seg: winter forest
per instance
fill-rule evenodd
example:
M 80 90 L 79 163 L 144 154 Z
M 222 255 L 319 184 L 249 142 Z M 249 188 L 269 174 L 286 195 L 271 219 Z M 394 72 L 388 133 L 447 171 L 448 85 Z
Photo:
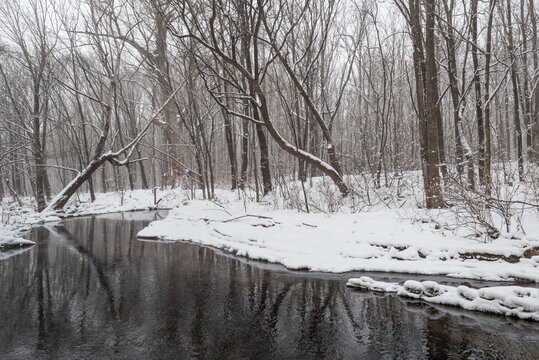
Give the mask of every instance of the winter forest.
M 259 198 L 274 190 L 286 196 L 286 184 L 293 179 L 307 182 L 316 176 L 327 176 L 343 196 L 366 193 L 365 187 L 391 187 L 404 172 L 422 171 L 426 208 L 442 208 L 452 201 L 455 185 L 487 199 L 510 181 L 534 182 L 533 171 L 539 149 L 539 117 L 537 17 L 534 1 L 400 1 L 375 3 L 368 1 L 88 1 L 72 2 L 36 0 L 25 2 L 6 0 L 1 8 L 1 178 L 0 196 L 34 196 L 39 211 L 77 176 L 68 194 L 78 190 L 94 193 L 179 184 L 180 178 L 184 187 L 202 190 L 202 197 L 213 198 L 216 188 L 253 189 Z M 60 209 L 65 203 L 57 199 L 51 208 Z
M 353 275 L 321 281 L 322 287 L 335 285 L 337 290 L 309 290 L 314 303 L 325 296 L 345 323 L 364 323 L 352 314 L 364 302 L 417 300 L 440 307 L 447 318 L 458 308 L 483 327 L 503 315 L 511 317 L 527 335 L 499 351 L 509 358 L 525 358 L 538 351 L 539 335 L 526 321 L 539 321 L 539 48 L 538 36 L 539 2 L 531 0 L 1 0 L 0 13 L 0 286 L 13 286 L 15 273 L 41 271 L 61 255 L 51 245 L 69 248 L 98 268 L 96 281 L 114 294 L 117 284 L 102 285 L 108 271 L 120 272 L 109 257 L 131 258 L 133 251 L 171 268 L 177 249 L 193 255 L 186 261 L 202 268 L 231 268 L 259 260 L 291 270 Z M 303 352 L 282 353 L 288 345 L 276 340 L 270 358 L 320 358 Z M 111 220 L 99 214 L 143 210 L 145 219 Z M 299 298 L 288 290 L 259 300 L 273 305 Z M 226 357 L 213 338 L 203 340 L 207 342 L 201 357 Z M 320 334 L 327 340 L 352 336 L 340 327 Z M 330 347 L 321 358 L 350 358 Z M 490 346 L 478 336 L 469 345 L 475 349 Z M 409 356 L 435 358 L 440 354 L 429 347 L 428 353 Z M 112 226 L 120 235 L 95 235 Z M 388 301 L 368 297 L 374 292 L 385 293 Z M 197 357 L 200 349 L 189 348 L 186 358 Z M 0 306 L 0 318 L 11 312 L 9 305 Z M 395 273 L 397 277 L 374 276 L 368 272 Z M 0 358 L 4 341 L 7 332 L 0 331 Z M 61 358 L 67 355 L 48 349 L 46 353 Z M 204 251 L 219 251 L 218 261 Z M 259 358 L 255 353 L 245 352 L 240 357 Z M 461 350 L 444 348 L 448 357 Z M 142 303 L 130 304 L 144 312 Z M 430 325 L 420 331 L 433 334 Z M 13 346 L 5 354 L 16 354 Z

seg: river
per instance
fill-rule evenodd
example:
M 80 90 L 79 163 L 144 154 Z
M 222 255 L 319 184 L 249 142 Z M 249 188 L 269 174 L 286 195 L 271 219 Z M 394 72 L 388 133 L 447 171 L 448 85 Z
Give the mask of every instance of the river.
M 539 325 L 533 322 L 464 311 L 450 307 L 434 306 L 389 295 L 378 295 L 345 288 L 346 279 L 360 274 L 325 274 L 289 271 L 279 266 L 235 257 L 216 250 L 188 243 L 167 243 L 136 240 L 136 233 L 153 220 L 164 215 L 158 212 L 135 212 L 69 219 L 59 224 L 34 228 L 30 236 L 38 245 L 19 254 L 0 261 L 0 359 L 7 359 L 362 359 L 537 359 L 539 352 Z M 385 274 L 377 278 L 399 280 L 399 275 Z

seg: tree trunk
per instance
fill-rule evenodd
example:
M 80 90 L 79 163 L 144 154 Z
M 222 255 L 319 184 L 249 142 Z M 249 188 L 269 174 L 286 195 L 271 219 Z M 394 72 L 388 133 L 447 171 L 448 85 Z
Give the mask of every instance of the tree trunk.
M 44 166 L 43 149 L 41 144 L 40 127 L 40 110 L 39 89 L 38 80 L 34 79 L 33 103 L 32 122 L 33 139 L 32 144 L 32 149 L 34 154 L 35 182 L 35 196 L 37 204 L 37 211 L 41 212 L 46 206 L 44 190 Z
M 435 16 L 435 0 L 426 0 L 426 18 L 425 41 L 425 75 L 426 79 L 425 96 L 425 101 L 427 136 L 427 173 L 429 186 L 426 193 L 427 208 L 442 208 L 444 205 L 440 180 L 439 167 L 438 135 L 437 122 L 437 112 L 438 108 L 436 67 L 435 56 L 434 34 Z
M 142 161 L 140 162 L 139 163 L 139 167 L 141 178 L 141 185 L 142 189 L 148 189 L 149 187 L 144 165 Z M 136 150 L 139 158 L 142 158 L 142 155 L 140 150 L 137 146 Z
M 248 157 L 249 132 L 249 124 L 248 120 L 242 120 L 241 148 L 241 160 L 240 181 L 239 188 L 243 190 L 246 188 L 247 179 Z M 249 112 L 249 106 L 245 104 L 244 108 L 246 112 Z
M 531 160 L 539 164 L 539 94 L 538 87 L 536 84 L 533 88 L 533 96 L 534 105 L 531 128 L 532 128 L 532 148 L 533 152 Z M 537 19 L 538 15 L 535 11 L 534 0 L 529 0 L 529 14 L 532 27 L 532 41 L 534 73 L 533 82 L 535 85 L 539 80 L 539 51 L 537 37 Z
M 327 164 L 318 158 L 304 151 L 299 149 L 286 141 L 278 132 L 271 121 L 269 114 L 269 110 L 267 105 L 267 101 L 258 84 L 253 81 L 251 85 L 254 87 L 260 102 L 260 109 L 261 117 L 269 133 L 281 148 L 290 154 L 304 161 L 324 174 L 331 178 L 338 188 L 343 196 L 347 196 L 349 192 L 348 186 L 344 182 L 339 172 L 329 164 Z
M 478 166 L 479 174 L 479 178 L 481 185 L 485 186 L 485 129 L 483 116 L 482 97 L 481 86 L 479 74 L 479 66 L 477 40 L 477 19 L 478 15 L 477 10 L 478 4 L 478 0 L 472 0 L 471 3 L 470 13 L 471 25 L 471 44 L 473 68 L 473 77 L 472 82 L 474 83 L 475 97 L 475 102 L 476 118 L 478 131 L 479 153 Z
M 434 40 L 434 15 L 435 5 L 433 0 L 426 0 L 426 23 L 425 52 L 423 48 L 423 39 L 420 14 L 420 4 L 418 0 L 409 0 L 409 23 L 413 46 L 413 58 L 415 77 L 417 109 L 419 120 L 420 150 L 424 185 L 427 208 L 440 208 L 444 206 L 440 181 L 439 164 L 437 117 L 437 91 Z
M 528 23 L 526 17 L 524 9 L 525 9 L 525 5 L 524 0 L 520 0 L 520 4 L 521 22 L 520 20 L 522 41 L 522 56 L 521 54 L 522 64 L 521 66 L 522 70 L 522 95 L 521 93 L 523 118 L 525 126 L 526 138 L 526 149 L 525 153 L 527 158 L 529 159 L 533 157 L 532 141 L 532 109 L 529 80 L 528 63 L 528 55 L 527 26 Z
M 513 95 L 514 107 L 513 118 L 517 139 L 517 148 L 518 166 L 519 180 L 524 181 L 523 145 L 522 132 L 520 121 L 519 108 L 519 81 L 516 66 L 517 68 L 514 45 L 513 41 L 512 26 L 511 0 L 507 0 L 507 26 L 508 48 L 512 63 L 511 66 L 511 75 Z
M 261 125 L 257 124 L 255 125 L 260 149 L 260 167 L 262 176 L 263 190 L 263 194 L 264 196 L 272 191 L 272 186 L 271 179 L 269 162 L 268 147 L 265 134 L 263 129 Z
M 55 197 L 50 203 L 44 211 L 56 211 L 60 210 L 64 207 L 67 202 L 80 187 L 83 184 L 91 178 L 92 174 L 108 159 L 101 157 L 92 161 L 57 195 Z
M 437 85 L 435 89 L 435 96 L 437 100 L 436 118 L 437 126 L 437 131 L 439 159 L 440 169 L 443 176 L 447 176 L 447 168 L 445 152 L 445 148 L 443 126 L 443 117 L 441 109 L 441 100 L 442 100 L 439 96 L 439 90 Z M 436 84 L 438 84 L 437 69 L 434 76 Z
M 423 44 L 423 38 L 419 10 L 420 12 L 418 0 L 409 0 L 410 23 L 409 23 L 413 46 L 413 59 L 415 78 L 416 101 L 417 113 L 419 119 L 418 124 L 420 148 L 421 168 L 423 176 L 424 190 L 426 195 L 429 191 L 430 186 L 427 167 L 427 135 L 425 101 L 425 66 Z
M 444 5 L 446 14 L 447 28 L 444 33 L 447 45 L 448 67 L 448 75 L 452 100 L 453 108 L 454 125 L 456 149 L 455 153 L 458 175 L 462 177 L 465 167 L 467 171 L 467 182 L 470 189 L 474 188 L 475 181 L 471 147 L 469 145 L 462 128 L 461 109 L 463 105 L 459 88 L 457 76 L 456 43 L 454 35 L 453 21 L 453 8 L 449 7 L 447 0 L 445 0 Z
M 491 137 L 490 104 L 490 68 L 492 44 L 492 26 L 495 8 L 496 0 L 489 0 L 489 14 L 487 28 L 486 50 L 485 59 L 485 87 L 484 104 L 485 140 L 485 158 L 484 179 L 483 183 L 485 187 L 485 193 L 490 196 L 491 192 Z
M 232 125 L 231 121 L 230 116 L 226 110 L 222 108 L 222 113 L 224 124 L 225 136 L 230 166 L 231 178 L 231 190 L 235 190 L 238 186 L 237 171 L 237 161 L 236 156 L 234 139 Z M 229 100 L 227 95 L 225 99 L 227 108 L 229 105 Z M 227 88 L 225 84 L 225 93 L 227 92 Z
M 260 165 L 262 177 L 263 189 L 263 196 L 267 195 L 272 189 L 271 176 L 270 172 L 269 157 L 268 147 L 265 134 L 261 125 L 255 123 L 255 129 L 257 134 L 260 153 Z M 261 120 L 259 115 L 258 106 L 255 101 L 256 94 L 252 86 L 249 84 L 249 92 L 251 96 L 251 105 L 253 117 L 257 121 Z M 247 69 L 250 73 L 253 69 L 253 68 L 250 54 L 247 47 L 245 47 L 245 60 L 247 64 Z M 258 61 L 254 59 L 255 67 L 254 65 L 254 70 L 257 74 L 259 70 L 257 67 Z

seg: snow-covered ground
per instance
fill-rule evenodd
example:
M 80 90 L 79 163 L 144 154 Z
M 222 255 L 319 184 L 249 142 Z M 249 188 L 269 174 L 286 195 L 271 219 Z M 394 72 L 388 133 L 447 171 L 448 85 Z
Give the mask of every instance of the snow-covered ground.
M 377 271 L 440 275 L 463 278 L 501 281 L 519 279 L 539 282 L 539 256 L 524 258 L 525 254 L 533 253 L 533 249 L 539 248 L 539 238 L 530 235 L 519 238 L 504 236 L 490 242 L 462 237 L 448 231 L 436 230 L 436 225 L 402 217 L 399 211 L 389 209 L 362 213 L 314 214 L 299 213 L 293 210 L 271 210 L 264 206 L 251 204 L 247 209 L 242 202 L 232 202 L 225 205 L 203 200 L 186 201 L 171 211 L 166 219 L 154 222 L 137 234 L 140 238 L 170 241 L 189 241 L 218 248 L 243 256 L 282 264 L 288 268 L 330 272 L 363 271 Z
M 539 289 L 515 286 L 503 286 L 487 287 L 476 289 L 463 285 L 456 287 L 439 284 L 433 281 L 420 281 L 408 280 L 402 284 L 377 281 L 365 276 L 364 277 L 348 279 L 347 286 L 367 291 L 386 293 L 395 293 L 399 296 L 422 300 L 426 302 L 459 307 L 471 311 L 478 311 L 539 321 Z

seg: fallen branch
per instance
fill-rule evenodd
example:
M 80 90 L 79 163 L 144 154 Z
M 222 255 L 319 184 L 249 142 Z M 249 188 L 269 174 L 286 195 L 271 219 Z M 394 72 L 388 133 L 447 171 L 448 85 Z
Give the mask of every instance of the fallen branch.
M 225 223 L 231 222 L 242 218 L 250 217 L 253 217 L 263 219 L 275 220 L 272 218 L 267 216 L 250 214 L 247 214 L 240 216 L 218 222 Z M 278 223 L 277 221 L 276 223 Z

